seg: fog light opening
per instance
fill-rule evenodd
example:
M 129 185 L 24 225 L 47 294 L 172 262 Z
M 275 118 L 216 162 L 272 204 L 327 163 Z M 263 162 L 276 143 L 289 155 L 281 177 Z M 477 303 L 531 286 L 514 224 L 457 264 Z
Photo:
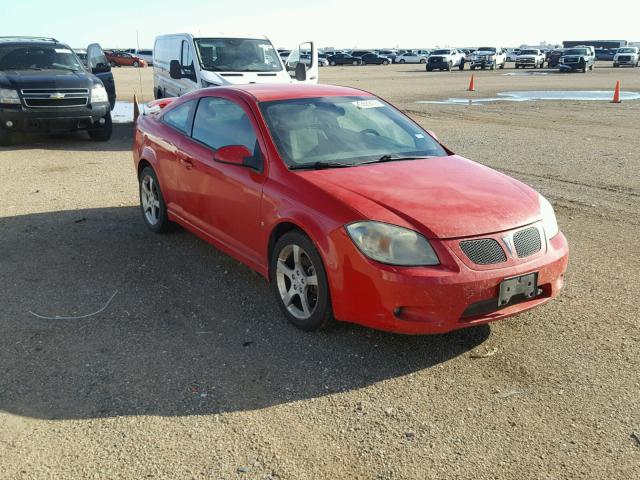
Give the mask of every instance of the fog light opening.
M 104 118 L 100 118 L 98 122 L 100 125 L 104 125 L 106 121 Z
M 13 127 L 13 125 L 14 125 L 12 121 L 8 120 L 7 122 L 6 120 L 5 126 L 9 128 Z

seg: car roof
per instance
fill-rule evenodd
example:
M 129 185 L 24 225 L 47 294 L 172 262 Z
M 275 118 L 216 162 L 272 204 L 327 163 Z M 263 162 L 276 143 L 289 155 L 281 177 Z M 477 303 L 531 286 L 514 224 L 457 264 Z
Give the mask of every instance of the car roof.
M 309 98 L 329 96 L 373 96 L 371 93 L 361 90 L 349 87 L 331 85 L 301 84 L 250 84 L 246 85 L 238 85 L 219 87 L 212 87 L 206 90 L 219 92 L 224 90 L 237 92 L 252 97 L 258 102 L 280 100 L 303 98 Z

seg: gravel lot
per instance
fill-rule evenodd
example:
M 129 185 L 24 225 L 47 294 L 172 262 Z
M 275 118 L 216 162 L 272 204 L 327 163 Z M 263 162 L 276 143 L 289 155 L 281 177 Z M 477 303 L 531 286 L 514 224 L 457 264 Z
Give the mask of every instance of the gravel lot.
M 640 318 L 636 301 L 640 296 L 640 179 L 639 100 L 621 103 L 552 101 L 463 106 L 418 104 L 416 100 L 491 96 L 505 90 L 611 90 L 619 78 L 624 90 L 640 91 L 640 69 L 615 69 L 601 61 L 593 73 L 505 76 L 515 70 L 476 72 L 476 93 L 465 93 L 470 72 L 426 73 L 420 65 L 322 68 L 320 81 L 360 87 L 384 96 L 409 113 L 455 151 L 534 185 L 556 205 L 559 222 L 570 242 L 571 256 L 564 295 L 546 306 L 499 323 L 440 336 L 411 337 L 387 334 L 345 324 L 327 332 L 306 334 L 285 323 L 265 282 L 251 271 L 183 230 L 162 237 L 151 234 L 141 222 L 130 149 L 131 125 L 119 125 L 111 143 L 90 143 L 84 135 L 24 137 L 16 147 L 0 150 L 0 479 L 164 478 L 169 479 L 458 479 L 631 479 L 640 473 Z M 135 91 L 151 99 L 151 69 L 115 69 L 119 99 L 130 99 Z M 77 320 L 43 319 L 33 316 L 80 316 L 101 309 L 114 296 L 102 313 Z

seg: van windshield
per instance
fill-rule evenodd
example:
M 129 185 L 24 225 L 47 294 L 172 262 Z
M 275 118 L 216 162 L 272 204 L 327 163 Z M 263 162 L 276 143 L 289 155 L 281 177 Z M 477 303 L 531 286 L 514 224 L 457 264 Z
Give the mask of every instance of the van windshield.
M 204 70 L 215 71 L 248 72 L 268 72 L 281 71 L 283 67 L 279 55 L 268 40 L 262 39 L 227 38 L 194 38 L 200 64 Z

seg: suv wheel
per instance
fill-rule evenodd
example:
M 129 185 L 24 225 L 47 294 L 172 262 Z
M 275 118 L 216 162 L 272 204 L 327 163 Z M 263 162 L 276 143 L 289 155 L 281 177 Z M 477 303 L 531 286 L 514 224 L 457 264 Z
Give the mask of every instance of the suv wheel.
M 293 230 L 283 235 L 276 243 L 272 252 L 270 262 L 271 282 L 279 307 L 290 322 L 300 329 L 307 331 L 315 330 L 328 326 L 332 321 L 332 311 L 326 274 L 321 258 L 315 247 L 309 238 L 301 232 Z
M 97 127 L 89 128 L 88 132 L 90 139 L 94 141 L 102 141 L 100 142 L 108 141 L 111 137 L 113 128 L 111 114 L 107 113 L 108 114 L 104 117 L 105 123 Z

